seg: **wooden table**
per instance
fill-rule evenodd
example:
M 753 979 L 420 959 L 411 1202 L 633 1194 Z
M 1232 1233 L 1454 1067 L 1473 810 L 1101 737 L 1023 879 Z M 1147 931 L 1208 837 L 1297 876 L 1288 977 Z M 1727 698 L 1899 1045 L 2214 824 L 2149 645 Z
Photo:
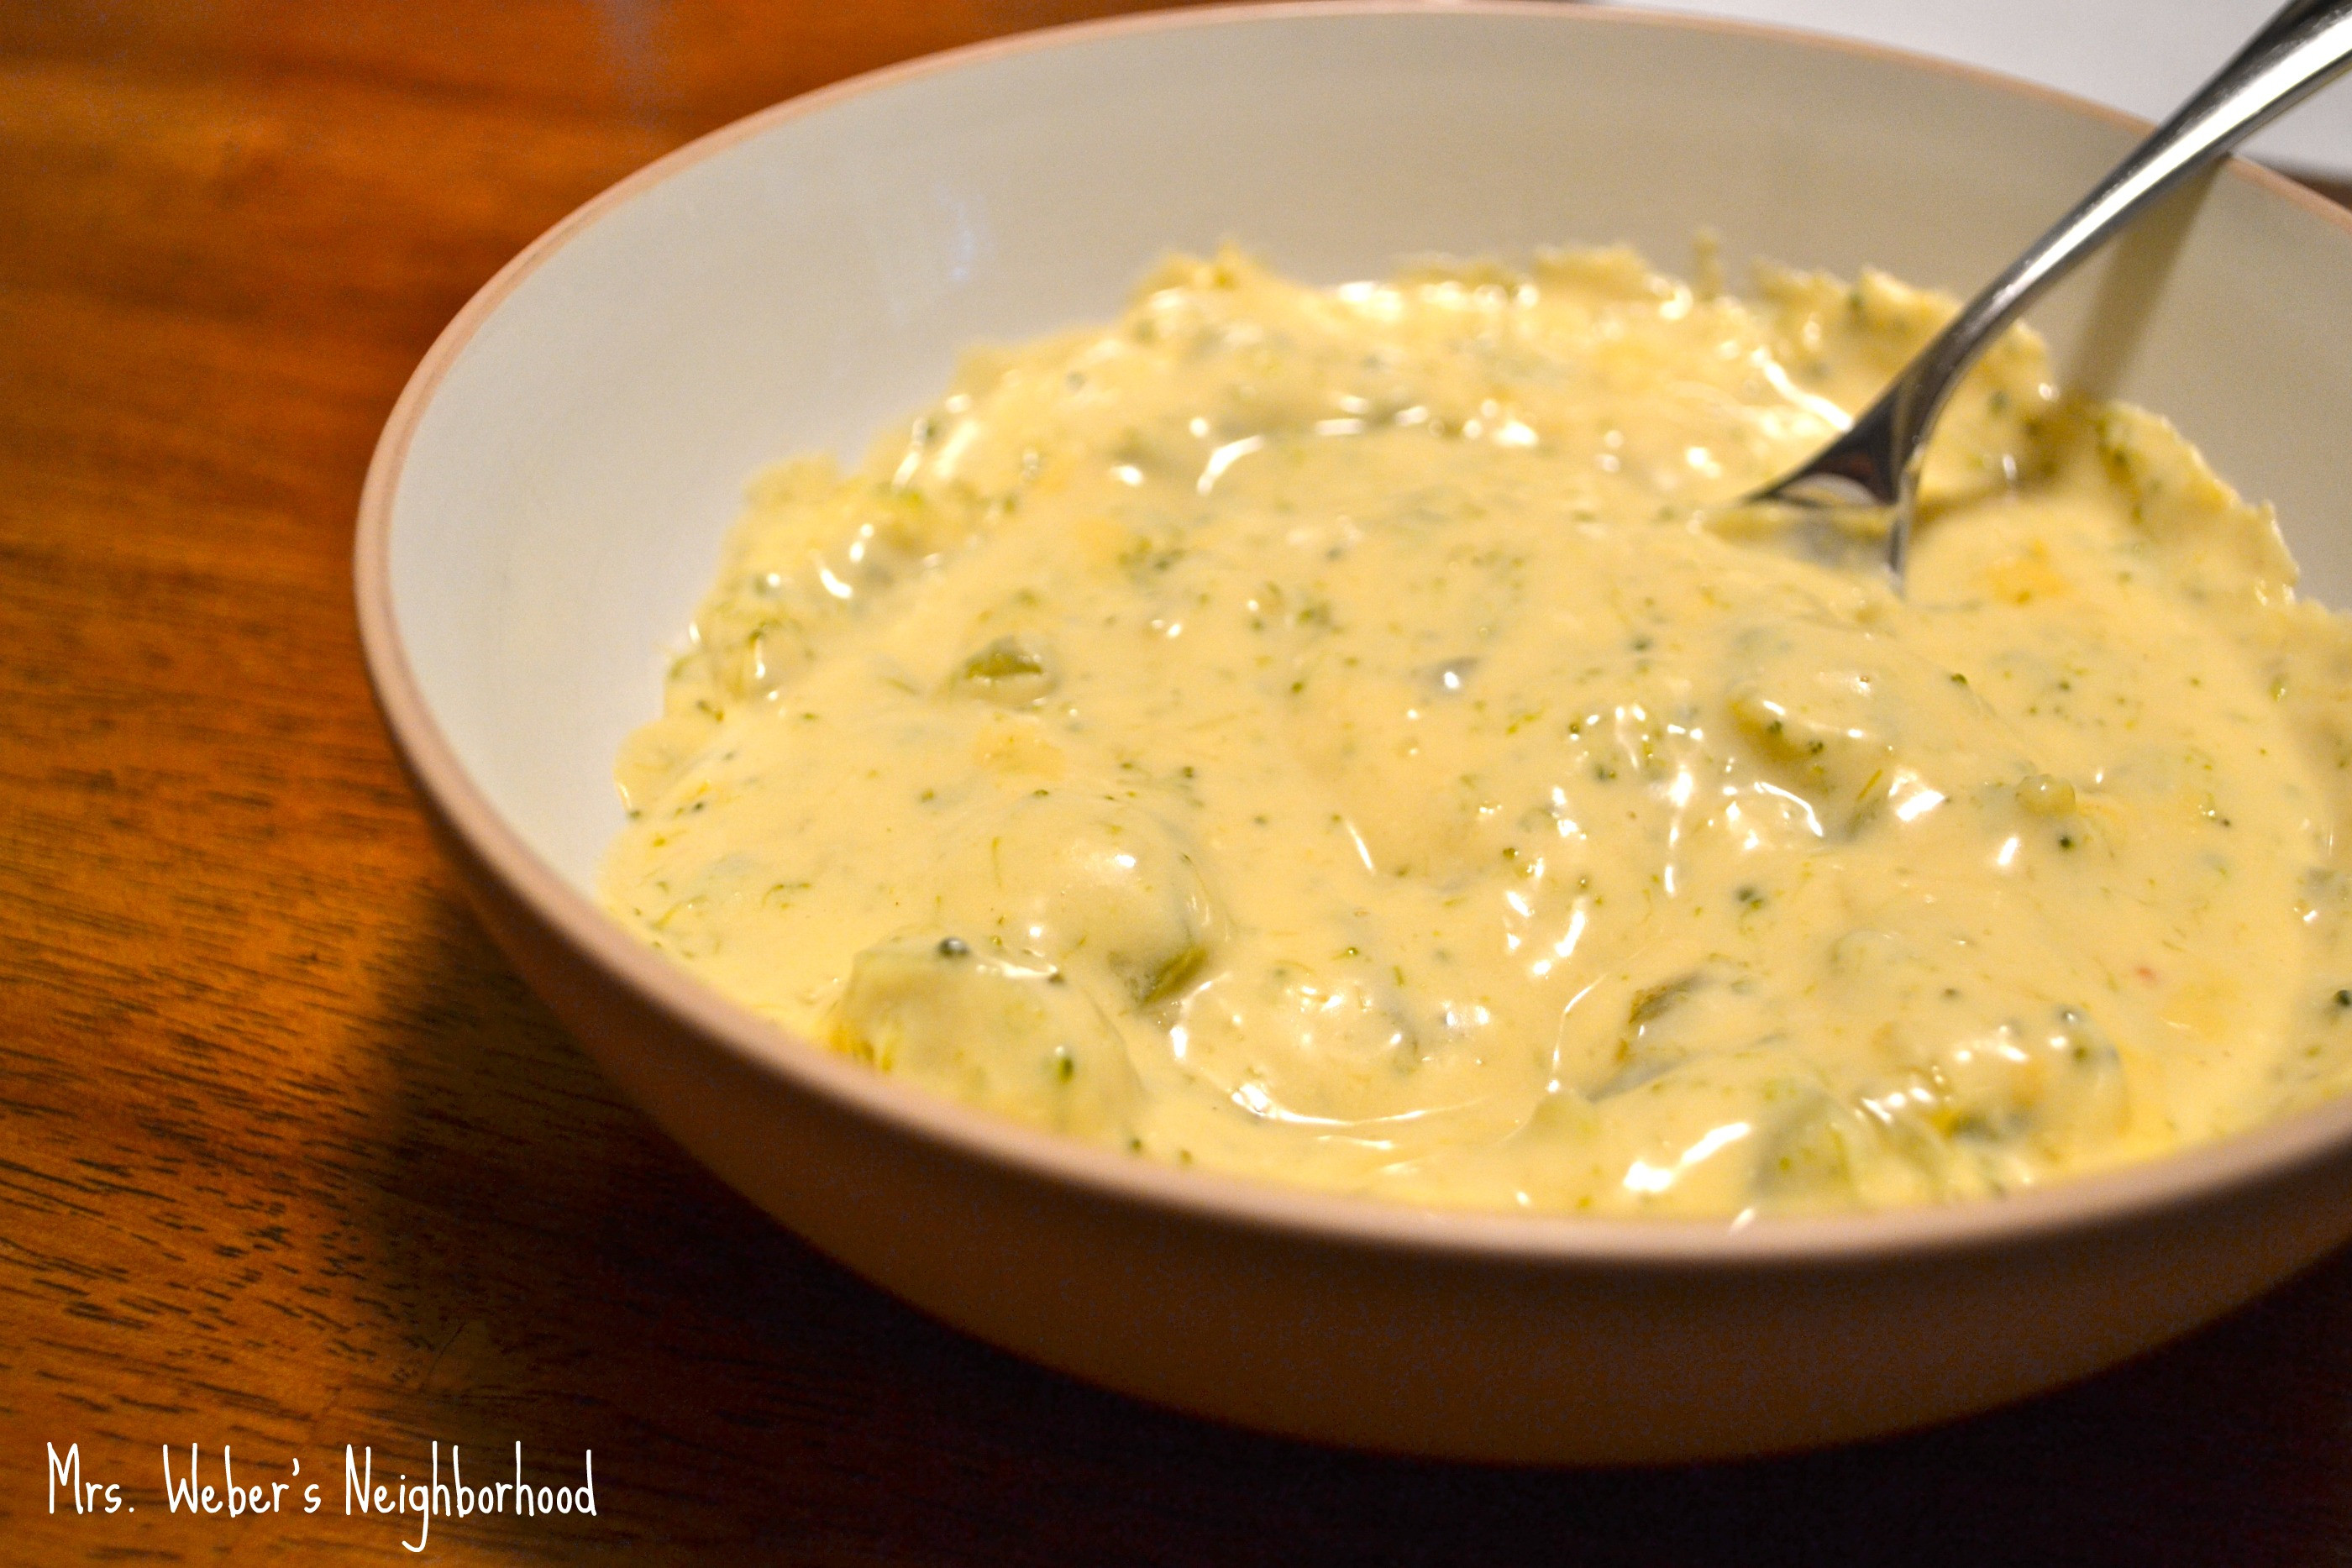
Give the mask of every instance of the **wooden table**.
M 1639 1474 L 1499 1473 L 1329 1453 L 1210 1427 L 1036 1372 L 930 1323 L 818 1259 L 688 1162 L 614 1092 L 509 972 L 463 908 L 394 766 L 362 679 L 348 588 L 351 527 L 363 465 L 399 386 L 436 330 L 499 263 L 568 209 L 659 152 L 768 102 L 898 57 L 1105 7 L 1090 0 L 958 0 L 906 8 L 803 0 L 27 0 L 0 11 L 0 1560 L 405 1560 L 418 1521 L 343 1512 L 344 1446 L 371 1450 L 379 1482 L 462 1444 L 479 1479 L 520 1441 L 533 1484 L 573 1483 L 593 1449 L 596 1515 L 434 1521 L 429 1552 L 464 1559 L 866 1563 L 1685 1563 L 1735 1559 L 2319 1561 L 2352 1552 L 2352 1257 L 2341 1257 L 2199 1338 L 2055 1398 L 1906 1440 L 1784 1461 Z M 164 1502 L 161 1445 L 196 1445 L 207 1483 L 230 1447 L 241 1483 L 289 1481 L 278 1512 L 194 1515 Z M 52 1444 L 118 1512 L 48 1511 Z

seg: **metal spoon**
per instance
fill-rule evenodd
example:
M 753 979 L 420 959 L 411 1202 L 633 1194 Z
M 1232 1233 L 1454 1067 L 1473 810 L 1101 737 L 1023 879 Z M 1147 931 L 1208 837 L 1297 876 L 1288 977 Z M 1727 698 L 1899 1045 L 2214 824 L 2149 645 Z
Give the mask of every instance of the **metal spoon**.
M 1874 548 L 1883 531 L 1885 565 L 1898 592 L 1902 591 L 1927 438 L 1955 386 L 1985 348 L 2033 300 L 2166 193 L 2352 65 L 2352 0 L 2291 0 L 2223 68 L 2125 159 L 2096 188 L 1958 311 L 1843 434 L 1796 470 L 1754 494 L 1734 510 L 1775 515 L 1775 531 L 1800 534 L 1813 554 L 1851 559 L 1859 543 Z

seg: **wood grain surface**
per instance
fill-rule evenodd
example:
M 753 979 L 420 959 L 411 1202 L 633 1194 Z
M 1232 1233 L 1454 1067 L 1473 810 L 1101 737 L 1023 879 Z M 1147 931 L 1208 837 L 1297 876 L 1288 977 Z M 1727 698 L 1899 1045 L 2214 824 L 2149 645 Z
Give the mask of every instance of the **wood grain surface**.
M 20 0 L 0 6 L 0 1561 L 409 1561 L 418 1520 L 343 1512 L 344 1445 L 413 1479 L 456 1443 L 478 1474 L 522 1451 L 535 1484 L 573 1483 L 594 1450 L 596 1517 L 435 1519 L 424 1555 L 446 1561 L 912 1563 L 2339 1562 L 2352 1555 L 2352 1258 L 2339 1257 L 2205 1334 L 2084 1386 L 1994 1416 L 1882 1445 L 1772 1462 L 1617 1475 L 1492 1472 L 1326 1452 L 1206 1427 L 1037 1372 L 932 1324 L 813 1255 L 688 1161 L 614 1092 L 508 970 L 461 905 L 389 754 L 362 681 L 348 586 L 352 519 L 370 446 L 403 381 L 440 326 L 503 260 L 569 209 L 662 151 L 760 106 L 892 59 L 1108 7 L 1095 0 L 954 0 L 907 6 L 803 0 Z M 196 1444 L 208 1484 L 232 1448 L 241 1483 L 290 1481 L 279 1513 L 195 1514 L 165 1504 L 161 1446 Z M 118 1511 L 78 1513 L 49 1480 L 50 1446 L 121 1498 Z

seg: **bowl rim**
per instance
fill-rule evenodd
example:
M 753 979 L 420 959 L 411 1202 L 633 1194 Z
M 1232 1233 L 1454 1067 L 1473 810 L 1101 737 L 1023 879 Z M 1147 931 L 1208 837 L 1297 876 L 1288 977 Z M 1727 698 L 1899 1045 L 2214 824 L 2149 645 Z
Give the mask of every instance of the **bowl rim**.
M 2149 122 L 2062 91 L 1965 64 L 1800 29 L 1691 16 L 1524 0 L 1250 0 L 1084 21 L 995 37 L 868 71 L 778 103 L 702 135 L 626 176 L 558 221 L 501 267 L 440 331 L 403 389 L 373 452 L 358 508 L 353 571 L 358 627 L 368 680 L 394 749 L 433 813 L 537 920 L 659 1014 L 743 1068 L 777 1076 L 884 1131 L 1103 1203 L 1150 1208 L 1164 1218 L 1296 1241 L 1536 1270 L 1639 1268 L 1673 1272 L 1749 1271 L 1937 1260 L 2119 1228 L 2176 1207 L 2219 1204 L 2352 1155 L 2352 1093 L 2190 1148 L 2000 1197 L 1793 1217 L 1623 1217 L 1428 1207 L 1166 1164 L 1005 1119 L 870 1070 L 730 1000 L 635 937 L 527 844 L 475 782 L 431 712 L 402 641 L 390 574 L 394 506 L 411 444 L 427 405 L 465 350 L 508 298 L 566 244 L 609 213 L 684 170 L 777 126 L 898 85 L 1013 56 L 1136 34 L 1304 20 L 1341 24 L 1390 16 L 1536 18 L 1560 26 L 1673 29 L 1761 38 L 1932 71 L 2144 133 Z M 2224 171 L 2333 224 L 2352 238 L 2352 214 L 2284 175 L 2234 157 Z

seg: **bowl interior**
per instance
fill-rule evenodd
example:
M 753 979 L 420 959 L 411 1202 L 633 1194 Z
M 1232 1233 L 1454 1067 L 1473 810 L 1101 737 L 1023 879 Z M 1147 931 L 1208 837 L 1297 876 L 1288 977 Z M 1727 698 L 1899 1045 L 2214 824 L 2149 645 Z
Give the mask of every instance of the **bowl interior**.
M 464 769 L 535 853 L 583 890 L 621 818 L 609 768 L 624 734 L 658 711 L 660 681 L 752 469 L 801 449 L 845 455 L 940 392 L 961 348 L 1108 316 L 1160 253 L 1232 239 L 1317 282 L 1377 275 L 1416 252 L 1521 254 L 1549 243 L 1632 241 L 1669 270 L 1685 270 L 1696 230 L 1712 227 L 1735 266 L 1756 255 L 1849 273 L 1866 264 L 1966 294 L 2076 197 L 2136 137 L 2122 120 L 2042 94 L 1908 60 L 1759 32 L 1538 6 L 1313 7 L 1160 18 L 980 50 L 800 101 L 724 132 L 605 197 L 556 232 L 469 310 L 415 423 L 392 498 L 388 578 L 395 628 L 426 706 Z M 2236 173 L 2205 190 L 2192 218 L 2095 265 L 2033 314 L 2077 380 L 2167 413 L 2250 496 L 2274 500 L 2317 598 L 2352 600 L 2352 532 L 2341 527 L 2333 411 L 2352 405 L 2352 236 L 2320 207 Z

